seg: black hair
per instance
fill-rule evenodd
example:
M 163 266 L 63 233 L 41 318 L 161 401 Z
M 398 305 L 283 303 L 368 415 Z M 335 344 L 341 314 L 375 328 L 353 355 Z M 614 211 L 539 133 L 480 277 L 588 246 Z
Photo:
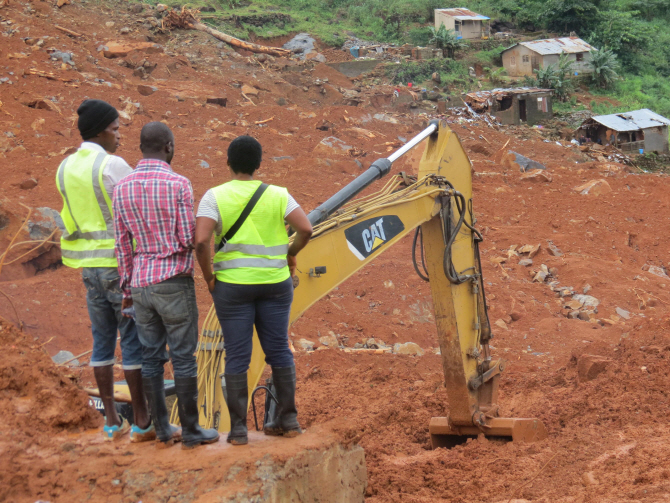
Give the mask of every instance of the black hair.
M 140 147 L 143 153 L 158 153 L 163 151 L 168 142 L 174 142 L 174 137 L 172 132 L 168 126 L 161 122 L 149 122 L 142 128 L 140 138 Z
M 243 173 L 251 175 L 259 168 L 262 158 L 262 145 L 253 137 L 244 135 L 239 137 L 232 141 L 227 150 L 228 164 L 235 173 Z

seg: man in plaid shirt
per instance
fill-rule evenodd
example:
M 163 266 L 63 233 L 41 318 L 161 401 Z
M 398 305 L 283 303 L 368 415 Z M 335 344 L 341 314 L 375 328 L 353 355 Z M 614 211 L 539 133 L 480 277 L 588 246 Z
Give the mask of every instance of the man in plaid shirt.
M 122 179 L 114 189 L 115 248 L 123 293 L 123 309 L 134 307 L 139 337 L 144 347 L 143 355 L 142 376 L 154 427 L 159 441 L 169 445 L 181 437 L 183 447 L 188 448 L 217 441 L 219 436 L 215 429 L 205 430 L 199 424 L 197 369 L 195 354 L 198 337 L 198 314 L 193 277 L 194 261 L 192 254 L 195 225 L 193 193 L 189 180 L 173 172 L 170 165 L 174 152 L 174 137 L 170 129 L 162 122 L 150 122 L 141 130 L 140 145 L 143 157 L 133 172 Z M 168 349 L 172 362 L 182 431 L 169 423 L 164 387 L 164 365 L 168 360 Z M 133 238 L 137 244 L 133 250 Z

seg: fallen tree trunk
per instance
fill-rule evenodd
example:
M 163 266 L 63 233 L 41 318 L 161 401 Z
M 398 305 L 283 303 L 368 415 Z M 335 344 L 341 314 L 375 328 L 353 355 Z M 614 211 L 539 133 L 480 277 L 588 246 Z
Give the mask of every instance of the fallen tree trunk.
M 181 12 L 173 11 L 168 12 L 167 16 L 163 20 L 163 28 L 180 28 L 193 29 L 207 33 L 220 40 L 232 46 L 240 48 L 255 53 L 262 53 L 280 57 L 290 57 L 291 51 L 285 49 L 260 45 L 244 41 L 214 29 L 200 22 L 197 17 L 198 11 L 182 8 Z

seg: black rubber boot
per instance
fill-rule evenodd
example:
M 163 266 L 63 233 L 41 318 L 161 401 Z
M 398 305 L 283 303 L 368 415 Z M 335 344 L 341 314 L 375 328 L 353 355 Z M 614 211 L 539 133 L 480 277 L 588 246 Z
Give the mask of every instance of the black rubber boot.
M 297 411 L 295 403 L 296 379 L 295 366 L 290 367 L 272 367 L 272 378 L 278 403 L 276 416 L 266 423 L 264 427 L 264 433 L 267 435 L 293 437 L 303 433 L 297 420 Z
M 152 422 L 156 432 L 157 440 L 167 446 L 172 445 L 174 441 L 180 439 L 181 435 L 174 436 L 178 429 L 169 423 L 169 419 L 166 402 L 163 375 L 151 377 L 143 377 L 142 380 L 144 389 L 147 399 Z
M 231 425 L 231 429 L 228 435 L 227 442 L 236 445 L 244 445 L 248 443 L 247 420 L 248 395 L 247 374 L 246 372 L 242 374 L 225 374 L 227 402 Z
M 199 411 L 197 403 L 198 395 L 198 390 L 197 377 L 175 377 L 175 389 L 178 401 L 178 408 L 179 416 L 182 428 L 182 449 L 188 449 L 203 444 L 215 443 L 219 438 L 219 432 L 215 429 L 203 429 L 199 424 Z

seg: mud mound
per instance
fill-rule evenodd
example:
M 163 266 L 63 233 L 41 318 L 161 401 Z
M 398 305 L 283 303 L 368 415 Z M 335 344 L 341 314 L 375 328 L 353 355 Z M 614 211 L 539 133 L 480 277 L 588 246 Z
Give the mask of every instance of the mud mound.
M 574 501 L 601 501 L 598 497 L 630 498 L 653 501 L 649 495 L 665 493 L 670 486 L 670 471 L 662 467 L 661 461 L 670 458 L 664 447 L 670 438 L 665 425 L 670 379 L 664 369 L 670 356 L 670 338 L 666 321 L 646 328 L 639 333 L 622 338 L 618 344 L 593 343 L 574 351 L 567 365 L 548 372 L 511 372 L 502 379 L 500 400 L 503 415 L 541 418 L 551 434 L 547 440 L 534 444 L 517 444 L 481 438 L 450 449 L 430 450 L 428 426 L 431 417 L 448 413 L 448 402 L 443 383 L 441 360 L 436 354 L 419 358 L 390 355 L 348 355 L 332 350 L 319 351 L 298 357 L 300 413 L 305 426 L 313 426 L 337 417 L 349 418 L 349 429 L 343 435 L 357 440 L 365 448 L 369 479 L 367 496 L 374 502 L 407 501 L 457 501 L 490 502 L 520 497 L 536 502 Z M 581 499 L 591 493 L 596 499 Z
M 0 406 L 4 412 L 0 417 L 3 429 L 22 430 L 32 436 L 38 433 L 48 433 L 64 429 L 78 430 L 100 426 L 100 415 L 89 406 L 87 394 L 78 388 L 65 374 L 64 370 L 55 366 L 49 357 L 36 346 L 31 345 L 24 334 L 20 333 L 11 325 L 0 323 L 0 344 L 3 349 L 0 353 Z

